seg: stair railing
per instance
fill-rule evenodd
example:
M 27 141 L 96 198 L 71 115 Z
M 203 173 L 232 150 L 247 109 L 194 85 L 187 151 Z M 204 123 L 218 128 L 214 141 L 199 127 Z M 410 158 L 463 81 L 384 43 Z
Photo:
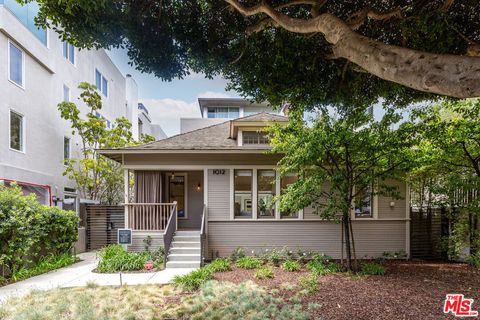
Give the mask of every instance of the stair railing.
M 205 204 L 203 207 L 200 234 L 200 265 L 202 266 L 204 265 L 205 253 L 207 237 L 207 208 Z
M 173 206 L 171 210 L 171 213 L 166 226 L 165 230 L 163 234 L 164 248 L 164 267 L 166 267 L 167 260 L 173 238 L 177 229 L 177 203 L 173 201 Z

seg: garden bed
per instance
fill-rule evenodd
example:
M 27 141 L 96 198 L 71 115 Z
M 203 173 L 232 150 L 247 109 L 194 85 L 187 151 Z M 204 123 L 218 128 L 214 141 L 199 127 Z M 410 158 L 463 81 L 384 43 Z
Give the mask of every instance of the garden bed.
M 463 293 L 466 297 L 475 299 L 474 308 L 480 311 L 480 270 L 474 268 L 465 264 L 432 262 L 398 261 L 389 261 L 385 264 L 387 271 L 384 276 L 358 276 L 345 273 L 335 273 L 318 277 L 318 292 L 298 295 L 301 290 L 297 280 L 308 273 L 304 268 L 298 272 L 287 272 L 278 267 L 273 267 L 275 277 L 271 279 L 255 279 L 255 270 L 247 270 L 233 267 L 232 271 L 223 272 L 214 274 L 214 279 L 221 281 L 227 281 L 239 284 L 249 280 L 267 288 L 291 304 L 300 303 L 312 318 L 337 319 L 433 319 L 446 318 L 442 310 L 446 293 Z

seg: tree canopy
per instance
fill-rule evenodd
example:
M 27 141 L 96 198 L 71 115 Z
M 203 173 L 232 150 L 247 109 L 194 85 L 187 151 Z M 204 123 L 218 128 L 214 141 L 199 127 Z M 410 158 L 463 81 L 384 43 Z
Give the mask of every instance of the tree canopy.
M 67 40 L 79 48 L 125 47 L 134 66 L 139 70 L 167 80 L 184 77 L 190 72 L 203 72 L 209 77 L 221 75 L 230 81 L 230 87 L 247 96 L 277 104 L 288 101 L 301 106 L 345 104 L 369 105 L 383 98 L 387 102 L 400 105 L 441 96 L 460 97 L 480 96 L 480 61 L 477 43 L 480 39 L 480 3 L 475 0 L 357 0 L 273 0 L 269 1 L 249 0 L 183 0 L 138 0 L 134 1 L 118 0 L 38 0 L 41 10 L 37 22 L 55 29 Z

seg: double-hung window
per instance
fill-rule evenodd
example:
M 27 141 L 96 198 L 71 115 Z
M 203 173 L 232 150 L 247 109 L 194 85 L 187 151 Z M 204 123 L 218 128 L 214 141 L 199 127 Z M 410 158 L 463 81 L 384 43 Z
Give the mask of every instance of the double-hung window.
M 252 197 L 253 177 L 252 170 L 234 170 L 234 214 L 235 218 L 252 218 Z
M 354 210 L 355 214 L 355 218 L 373 218 L 373 197 L 372 186 L 368 186 L 355 196 L 355 206 Z
M 276 178 L 276 174 L 275 170 L 257 170 L 257 202 L 258 200 L 257 208 L 258 219 L 267 218 L 275 218 L 275 212 Z
M 11 42 L 9 42 L 8 56 L 9 60 L 8 65 L 8 70 L 9 80 L 19 86 L 23 88 L 24 86 L 24 54 L 22 50 L 17 46 Z
M 10 113 L 10 148 L 14 150 L 24 152 L 24 117 L 20 114 L 11 110 Z
M 95 82 L 96 86 L 101 93 L 106 97 L 108 97 L 108 81 L 102 73 L 97 69 L 95 71 Z
M 64 164 L 67 165 L 68 163 L 68 161 L 71 157 L 71 139 L 67 137 L 64 137 Z
M 65 41 L 63 44 L 63 55 L 71 64 L 75 65 L 75 47 L 71 44 Z

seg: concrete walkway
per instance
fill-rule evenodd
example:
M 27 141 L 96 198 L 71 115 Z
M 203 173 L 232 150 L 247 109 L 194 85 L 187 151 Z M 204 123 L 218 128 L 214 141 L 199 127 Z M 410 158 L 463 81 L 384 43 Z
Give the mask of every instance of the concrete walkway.
M 93 273 L 92 270 L 96 268 L 97 262 L 95 252 L 86 252 L 78 255 L 82 261 L 67 267 L 56 270 L 15 283 L 0 288 L 0 302 L 3 302 L 10 297 L 26 295 L 33 290 L 45 290 L 59 287 L 63 288 L 84 286 L 88 283 L 93 283 L 104 286 L 112 285 L 113 286 L 120 285 L 120 273 L 106 274 Z M 126 273 L 121 274 L 122 282 L 125 285 L 156 284 L 165 284 L 170 282 L 174 276 L 187 274 L 195 269 L 187 268 L 175 268 L 149 273 Z

